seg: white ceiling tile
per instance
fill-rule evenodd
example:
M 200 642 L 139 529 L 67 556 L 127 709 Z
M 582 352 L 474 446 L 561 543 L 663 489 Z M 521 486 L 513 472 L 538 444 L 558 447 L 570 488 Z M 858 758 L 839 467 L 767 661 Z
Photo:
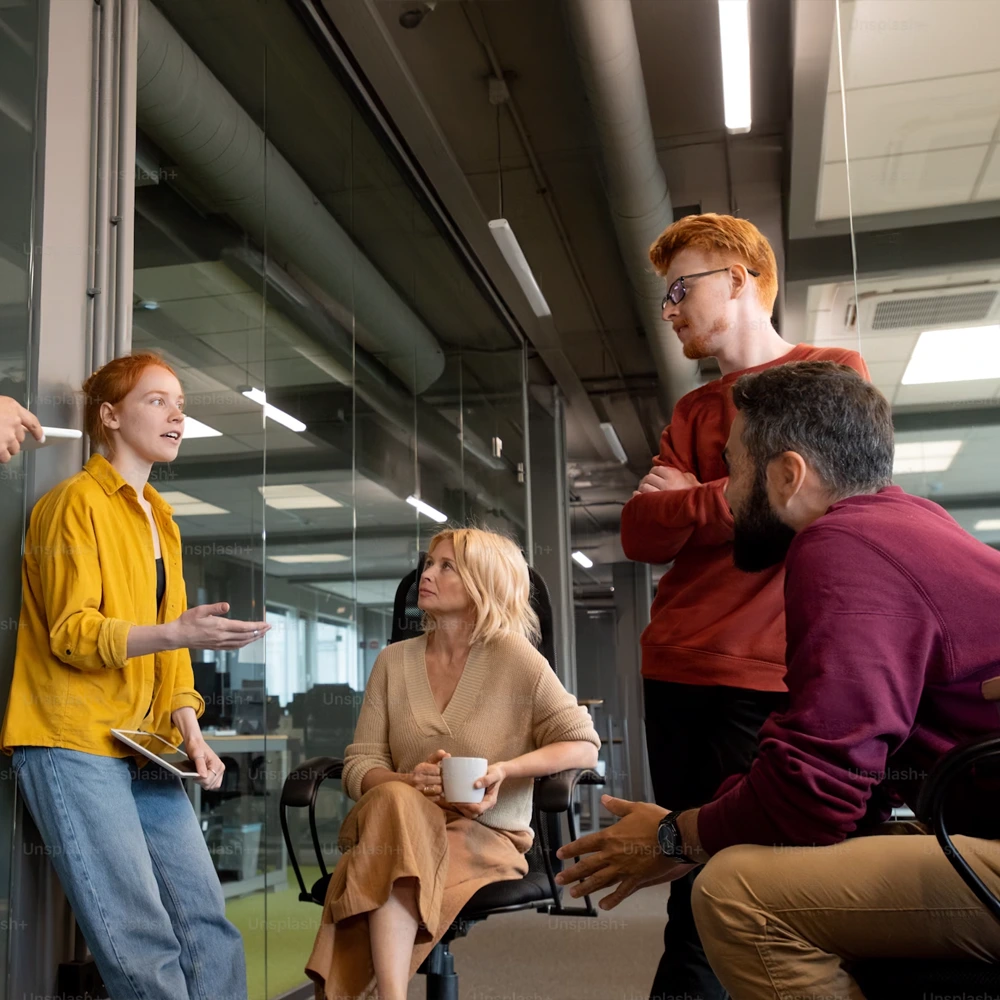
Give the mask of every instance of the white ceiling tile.
M 863 335 L 861 341 L 861 353 L 869 365 L 887 362 L 908 361 L 919 334 L 910 330 L 906 330 L 893 335 Z
M 985 0 L 856 0 L 841 4 L 840 18 L 844 50 L 844 76 L 847 89 L 897 83 L 930 77 L 941 78 L 1000 69 L 1000 50 L 995 43 L 1000 30 L 1000 4 Z M 838 68 L 836 58 L 831 61 L 831 90 L 837 88 Z M 835 54 L 836 34 L 834 30 L 833 45 Z
M 915 80 L 902 84 L 847 91 L 847 144 L 852 163 L 865 158 L 975 145 L 988 145 L 1000 116 L 1000 76 L 999 72 L 939 79 Z M 825 125 L 824 158 L 827 162 L 844 161 L 844 131 L 841 123 L 840 93 L 828 95 Z
M 877 158 L 851 162 L 851 193 L 855 215 L 860 216 L 954 204 L 968 201 L 988 147 L 984 146 Z M 817 199 L 817 219 L 845 218 L 848 214 L 847 180 L 844 163 L 823 165 Z
M 995 143 L 991 150 L 986 168 L 981 182 L 975 192 L 975 198 L 979 201 L 1000 199 L 1000 153 Z

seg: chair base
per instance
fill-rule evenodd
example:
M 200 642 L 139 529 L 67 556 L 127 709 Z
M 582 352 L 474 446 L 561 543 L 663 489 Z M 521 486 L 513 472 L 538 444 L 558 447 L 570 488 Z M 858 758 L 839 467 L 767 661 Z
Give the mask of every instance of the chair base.
M 434 948 L 417 971 L 426 975 L 426 1000 L 459 1000 L 458 977 L 454 970 L 454 957 L 450 952 L 449 941 L 441 941 Z

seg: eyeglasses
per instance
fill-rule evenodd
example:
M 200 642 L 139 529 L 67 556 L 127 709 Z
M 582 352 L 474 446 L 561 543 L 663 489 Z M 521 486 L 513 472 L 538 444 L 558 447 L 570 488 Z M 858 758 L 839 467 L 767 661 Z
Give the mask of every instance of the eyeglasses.
M 730 270 L 730 266 L 678 277 L 670 286 L 661 303 L 661 312 L 666 309 L 668 301 L 676 305 L 682 301 L 688 290 L 685 284 L 686 280 L 697 278 Z M 747 272 L 754 277 L 760 277 L 760 272 L 747 268 Z

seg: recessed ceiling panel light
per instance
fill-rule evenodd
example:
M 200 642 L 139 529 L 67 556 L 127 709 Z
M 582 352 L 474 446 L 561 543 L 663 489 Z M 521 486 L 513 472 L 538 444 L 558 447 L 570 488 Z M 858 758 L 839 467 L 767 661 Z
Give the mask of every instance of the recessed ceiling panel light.
M 984 519 L 976 522 L 974 530 L 986 532 L 989 531 L 1000 531 L 1000 519 Z
M 893 471 L 893 475 L 944 471 L 949 468 L 964 442 L 960 440 L 949 440 L 945 441 L 932 441 L 897 443 L 895 449 Z
M 312 554 L 271 555 L 267 558 L 272 561 L 284 564 L 310 564 L 331 563 L 349 561 L 350 557 L 345 555 L 333 553 L 314 553 Z
M 221 432 L 190 416 L 185 416 L 183 436 L 184 440 L 188 440 L 223 436 Z
M 581 551 L 577 550 L 572 553 L 572 559 L 582 567 L 589 570 L 593 565 L 593 561 Z
M 172 507 L 174 517 L 189 516 L 205 516 L 231 513 L 230 511 L 199 499 L 180 491 L 162 491 L 159 496 Z
M 1000 378 L 1000 324 L 967 328 L 923 331 L 919 336 L 902 379 L 902 384 L 910 385 Z
M 340 502 L 304 484 L 294 484 L 290 485 L 278 485 L 257 487 L 265 500 L 265 504 L 273 508 L 287 510 L 329 508 L 338 508 L 343 506 Z

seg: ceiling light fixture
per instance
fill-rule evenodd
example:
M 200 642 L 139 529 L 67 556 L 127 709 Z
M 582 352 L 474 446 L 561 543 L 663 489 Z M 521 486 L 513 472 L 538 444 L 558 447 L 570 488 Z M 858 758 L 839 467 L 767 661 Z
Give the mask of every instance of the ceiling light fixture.
M 949 468 L 962 446 L 963 440 L 945 440 L 943 441 L 929 441 L 897 443 L 895 447 L 893 475 L 946 471 Z
M 288 510 L 330 508 L 338 508 L 343 506 L 340 502 L 304 484 L 260 486 L 257 488 L 264 498 L 266 505 L 275 509 Z
M 334 553 L 315 553 L 311 554 L 269 555 L 269 560 L 283 564 L 313 564 L 349 561 L 350 556 Z
M 551 312 L 538 284 L 508 221 L 504 217 L 488 221 L 489 228 L 503 256 L 528 300 L 535 315 L 540 318 L 550 316 Z
M 979 521 L 975 524 L 974 531 L 1000 531 L 1000 519 L 984 519 Z
M 938 383 L 1000 378 L 1000 324 L 967 328 L 927 330 L 921 333 L 914 348 L 902 379 L 902 385 Z
M 438 523 L 445 523 L 448 519 L 447 515 L 439 511 L 413 495 L 406 497 L 406 502 L 433 520 Z
M 242 390 L 242 395 L 263 407 L 265 416 L 297 433 L 306 431 L 306 424 L 267 402 L 266 393 L 256 388 Z
M 228 514 L 230 511 L 204 501 L 180 491 L 162 491 L 159 496 L 173 508 L 173 517 L 190 516 L 202 516 Z
M 577 564 L 586 569 L 593 567 L 593 561 L 581 551 L 578 550 L 573 552 L 571 557 Z
M 752 114 L 751 109 L 751 77 L 748 0 L 718 0 L 721 52 L 723 79 L 725 126 L 730 133 L 744 133 L 750 131 Z
M 611 422 L 601 422 L 599 426 L 606 439 L 609 446 L 615 458 L 622 464 L 627 464 L 628 457 Z
M 222 432 L 217 430 L 198 420 L 189 416 L 185 416 L 183 435 L 183 440 L 190 440 L 223 436 Z

